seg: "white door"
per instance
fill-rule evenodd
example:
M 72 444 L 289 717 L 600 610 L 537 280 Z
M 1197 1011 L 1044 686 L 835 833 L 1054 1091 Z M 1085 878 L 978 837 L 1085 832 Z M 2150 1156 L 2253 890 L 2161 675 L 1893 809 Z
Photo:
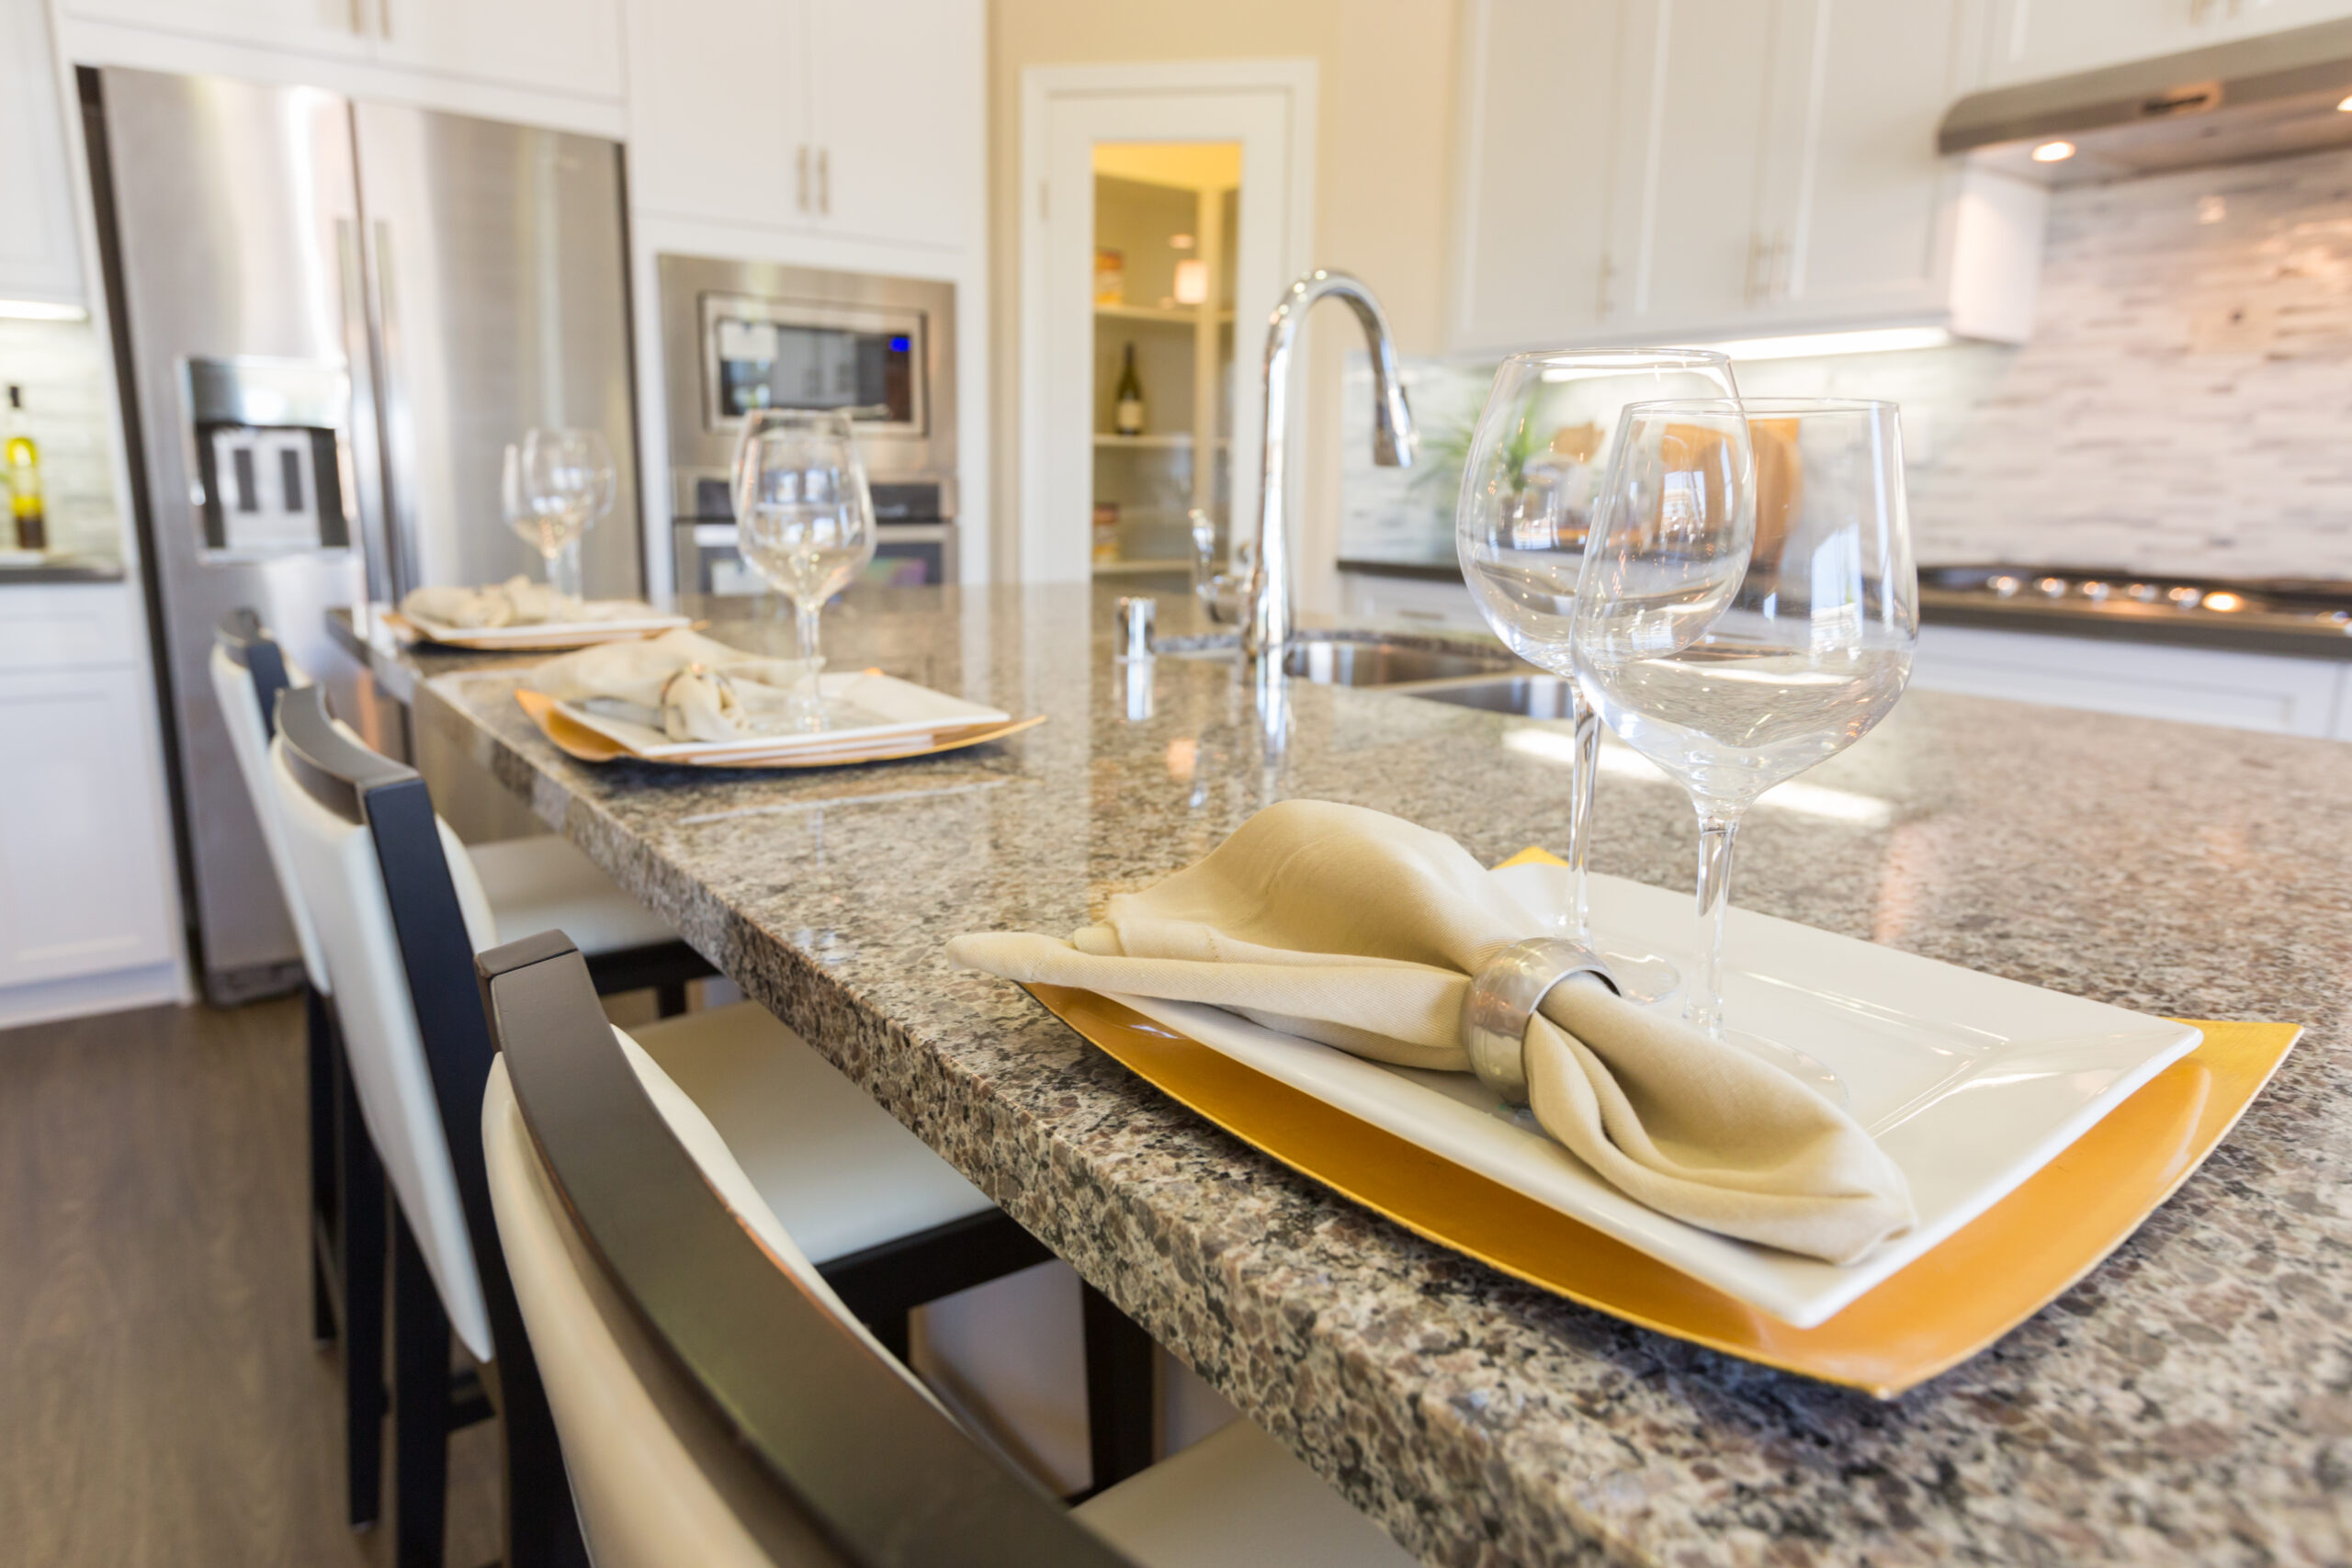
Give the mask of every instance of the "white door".
M 811 0 L 810 88 L 815 109 L 815 205 L 823 228 L 862 237 L 960 247 L 977 231 L 985 190 L 984 110 L 986 41 L 981 0 Z
M 143 741 L 145 707 L 134 669 L 0 675 L 0 987 L 60 979 L 168 962 L 173 956 L 170 855 L 155 822 L 153 761 Z
M 223 39 L 286 51 L 358 56 L 369 53 L 375 45 L 375 0 L 63 0 L 60 9 L 74 17 Z
M 1511 350 L 1570 341 L 1602 320 L 1607 282 L 1610 180 L 1619 94 L 1614 71 L 1623 0 L 1469 0 L 1464 20 L 1458 152 L 1454 319 L 1451 336 L 1456 350 Z
M 1761 250 L 1752 294 L 1759 311 L 1800 313 L 1808 321 L 1930 309 L 1939 298 L 1943 222 L 1959 175 L 1934 152 L 1935 129 L 1946 107 L 1962 91 L 1961 37 L 1968 0 L 1912 0 L 1892 6 L 1871 0 L 1779 0 L 1765 188 L 1758 228 Z
M 632 204 L 643 211 L 777 229 L 808 228 L 815 219 L 807 0 L 699 0 L 688 6 L 663 0 L 627 0 L 625 17 L 628 60 L 628 148 Z
M 1611 231 L 1612 321 L 1631 327 L 1655 322 L 1680 328 L 1737 321 L 1754 303 L 1768 261 L 1757 221 L 1775 14 L 1784 6 L 1776 0 L 1627 0 L 1619 60 L 1620 98 Z
M 385 62 L 520 87 L 617 100 L 622 95 L 620 0 L 370 0 L 377 11 L 377 58 Z
M 1293 279 L 1310 265 L 1311 182 L 1316 76 L 1311 62 L 1238 62 L 1159 67 L 1032 67 L 1023 77 L 1023 447 L 1021 509 L 1021 577 L 1029 581 L 1086 581 L 1091 575 L 1094 349 L 1094 145 L 1103 141 L 1238 142 L 1242 150 L 1236 279 L 1237 364 L 1232 402 L 1230 538 L 1254 536 L 1262 460 L 1262 385 L 1255 373 L 1267 315 Z M 1294 537 L 1294 558 L 1310 558 Z

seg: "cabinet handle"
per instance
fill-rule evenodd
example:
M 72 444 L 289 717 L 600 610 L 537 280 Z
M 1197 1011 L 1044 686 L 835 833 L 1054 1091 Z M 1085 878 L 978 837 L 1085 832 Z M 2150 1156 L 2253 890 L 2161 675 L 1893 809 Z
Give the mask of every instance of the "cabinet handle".
M 349 21 L 350 30 L 356 35 L 364 36 L 368 31 L 365 0 L 349 0 Z
M 797 148 L 797 202 L 798 209 L 806 213 L 809 209 L 809 149 L 805 143 Z
M 1744 304 L 1752 307 L 1758 303 L 1760 295 L 1769 299 L 1770 280 L 1770 246 L 1761 235 L 1751 232 L 1748 244 L 1743 287 Z
M 388 42 L 393 39 L 392 17 L 392 0 L 378 0 L 378 9 L 379 28 L 381 38 Z
M 1600 260 L 1597 274 L 1597 314 L 1600 319 L 1608 320 L 1614 316 L 1613 287 L 1615 268 L 1612 255 L 1604 254 Z
M 817 154 L 819 210 L 825 215 L 830 215 L 830 167 L 828 148 L 820 148 Z

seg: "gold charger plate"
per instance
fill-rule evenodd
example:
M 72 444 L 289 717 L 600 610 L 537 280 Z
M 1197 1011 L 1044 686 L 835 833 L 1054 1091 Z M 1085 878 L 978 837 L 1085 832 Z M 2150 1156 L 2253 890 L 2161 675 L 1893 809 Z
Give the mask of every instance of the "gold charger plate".
M 1555 1210 L 1264 1075 L 1096 993 L 1039 985 L 1026 987 L 1058 1019 L 1156 1088 L 1261 1151 L 1408 1229 L 1527 1281 L 1645 1328 L 1757 1362 L 1891 1399 L 1984 1349 L 2092 1270 L 2194 1172 L 2267 1082 L 2301 1031 L 2293 1023 L 2188 1021 L 2203 1032 L 2203 1043 L 2141 1089 L 1997 1204 L 1824 1325 L 1799 1330 Z
M 569 651 L 615 642 L 649 639 L 677 629 L 699 629 L 709 625 L 706 620 L 673 626 L 611 630 L 579 630 L 543 639 L 485 638 L 478 640 L 458 636 L 435 636 L 394 609 L 380 612 L 380 620 L 409 642 L 424 642 L 465 651 L 528 653 Z
M 1005 738 L 1044 723 L 1046 716 L 939 729 L 924 734 L 885 739 L 871 750 L 849 754 L 829 753 L 817 757 L 795 756 L 791 750 L 720 758 L 648 758 L 563 713 L 556 700 L 541 693 L 520 689 L 514 694 L 518 703 L 552 743 L 569 755 L 584 761 L 604 762 L 627 758 L 671 765 L 716 768 L 800 769 L 843 766 L 933 755 Z

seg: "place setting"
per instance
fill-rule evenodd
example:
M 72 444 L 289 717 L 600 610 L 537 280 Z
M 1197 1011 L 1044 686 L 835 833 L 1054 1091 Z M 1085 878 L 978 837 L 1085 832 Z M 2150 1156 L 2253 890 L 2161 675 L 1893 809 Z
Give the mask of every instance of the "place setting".
M 573 758 L 602 763 L 624 759 L 701 767 L 755 768 L 831 767 L 931 755 L 1002 739 L 1045 722 L 1043 714 L 1023 718 L 875 670 L 828 671 L 820 649 L 821 612 L 873 558 L 876 545 L 873 504 L 850 421 L 836 412 L 778 410 L 748 414 L 732 474 L 739 543 L 744 560 L 793 605 L 797 655 L 787 659 L 730 647 L 676 622 L 651 637 L 605 639 L 538 666 L 525 676 L 514 697 L 549 740 Z
M 1242 1141 L 1429 1239 L 1608 1314 L 1735 1356 L 1891 1398 L 1984 1349 L 2091 1270 L 2198 1168 L 2266 1084 L 2301 1032 L 2298 1024 L 2167 1020 L 1731 907 L 1733 847 L 1757 797 L 1862 739 L 1899 703 L 1919 627 L 1895 406 L 1861 400 L 1740 399 L 1724 356 L 1697 350 L 1520 355 L 1504 363 L 1468 449 L 1456 514 L 1460 563 L 1483 615 L 1513 652 L 1572 682 L 1577 756 L 1568 840 L 1485 866 L 1444 833 L 1363 807 L 1297 798 L 1265 807 L 1200 862 L 1108 905 L 1076 933 L 972 932 L 948 943 L 954 962 L 1020 984 L 1099 1049 Z M 1696 899 L 1585 866 L 1601 725 L 1689 793 L 1698 830 Z

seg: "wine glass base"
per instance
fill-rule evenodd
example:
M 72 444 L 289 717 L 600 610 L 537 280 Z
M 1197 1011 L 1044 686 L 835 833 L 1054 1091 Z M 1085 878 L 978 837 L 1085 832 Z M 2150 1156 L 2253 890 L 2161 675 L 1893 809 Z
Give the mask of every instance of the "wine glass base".
M 1719 1037 L 1722 1041 L 1786 1072 L 1840 1109 L 1849 1108 L 1850 1097 L 1847 1087 L 1837 1073 L 1814 1057 L 1795 1048 L 1739 1030 L 1724 1030 Z
M 1683 975 L 1675 964 L 1657 953 L 1596 938 L 1592 947 L 1609 969 L 1620 994 L 1625 999 L 1645 1006 L 1667 1000 L 1680 988 Z

